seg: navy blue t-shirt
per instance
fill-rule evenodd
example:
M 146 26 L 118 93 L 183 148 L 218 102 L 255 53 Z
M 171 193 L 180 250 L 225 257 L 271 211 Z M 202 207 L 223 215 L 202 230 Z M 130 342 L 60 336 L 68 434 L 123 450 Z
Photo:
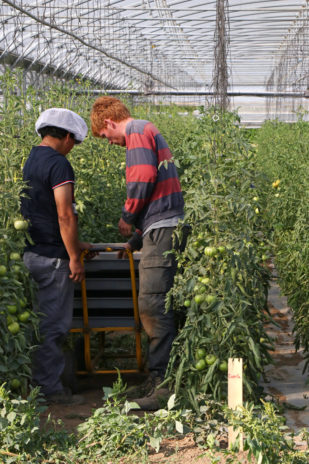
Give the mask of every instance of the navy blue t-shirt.
M 33 147 L 23 169 L 23 178 L 29 187 L 23 192 L 27 195 L 21 197 L 21 213 L 25 218 L 30 220 L 29 232 L 34 245 L 28 242 L 25 251 L 31 251 L 40 255 L 48 257 L 55 257 L 68 259 L 68 255 L 61 237 L 56 205 L 54 195 L 54 189 L 67 183 L 71 183 L 72 187 L 72 202 L 74 202 L 74 172 L 71 165 L 65 156 L 50 147 L 44 146 Z

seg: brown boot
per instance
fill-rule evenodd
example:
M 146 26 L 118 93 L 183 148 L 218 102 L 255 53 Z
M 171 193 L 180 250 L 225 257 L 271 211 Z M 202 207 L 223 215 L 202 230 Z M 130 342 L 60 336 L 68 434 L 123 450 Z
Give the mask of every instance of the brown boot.
M 140 407 L 141 411 L 142 410 L 154 411 L 165 407 L 169 398 L 171 395 L 171 393 L 167 387 L 160 387 L 160 385 L 164 380 L 160 377 L 152 377 L 152 388 L 142 397 L 133 399 L 130 401 L 137 403 Z

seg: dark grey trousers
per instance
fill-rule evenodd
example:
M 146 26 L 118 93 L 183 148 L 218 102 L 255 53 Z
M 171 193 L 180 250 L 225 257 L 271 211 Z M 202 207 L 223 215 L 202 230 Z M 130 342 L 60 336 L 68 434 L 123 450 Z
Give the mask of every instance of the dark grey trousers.
M 172 308 L 166 313 L 165 306 L 165 302 L 166 294 L 172 287 L 176 270 L 176 265 L 174 255 L 163 256 L 164 252 L 172 249 L 172 235 L 175 228 L 173 227 L 154 229 L 147 233 L 143 239 L 143 244 L 141 260 L 139 266 L 139 298 L 138 298 L 140 318 L 145 331 L 149 338 L 149 353 L 148 364 L 150 372 L 152 372 L 163 378 L 168 364 L 172 343 L 176 334 L 174 319 L 174 314 Z
M 69 261 L 58 258 L 49 258 L 27 251 L 24 255 L 24 262 L 34 280 L 38 286 L 36 311 L 40 313 L 41 320 L 39 326 L 41 341 L 33 356 L 33 367 L 32 374 L 34 384 L 41 386 L 42 393 L 47 395 L 64 390 L 60 378 L 65 366 L 65 361 L 61 346 L 64 339 L 71 327 L 72 321 L 74 289 L 74 284 L 69 277 Z

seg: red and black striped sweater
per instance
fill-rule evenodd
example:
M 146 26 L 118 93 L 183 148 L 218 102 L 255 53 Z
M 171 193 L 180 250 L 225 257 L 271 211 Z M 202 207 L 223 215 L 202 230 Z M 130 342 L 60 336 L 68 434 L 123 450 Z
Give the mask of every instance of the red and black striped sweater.
M 127 198 L 122 213 L 122 217 L 125 222 L 129 224 L 134 224 L 137 229 L 144 231 L 155 222 L 165 219 L 182 216 L 183 214 L 184 203 L 176 168 L 173 162 L 168 162 L 167 168 L 162 164 L 158 170 L 159 165 L 162 161 L 171 160 L 172 156 L 168 146 L 165 140 L 159 131 L 151 122 L 142 120 L 131 120 L 126 127 L 126 172 Z

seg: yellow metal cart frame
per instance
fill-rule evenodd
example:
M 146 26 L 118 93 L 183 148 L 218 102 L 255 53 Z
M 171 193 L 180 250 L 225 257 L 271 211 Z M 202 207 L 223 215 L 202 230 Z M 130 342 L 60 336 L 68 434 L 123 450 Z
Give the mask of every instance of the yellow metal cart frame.
M 135 334 L 136 358 L 138 369 L 119 369 L 119 372 L 124 373 L 135 373 L 140 372 L 143 368 L 141 341 L 141 325 L 139 316 L 137 292 L 134 260 L 132 252 L 124 247 L 116 244 L 109 244 L 104 244 L 96 245 L 90 250 L 93 251 L 100 252 L 123 251 L 127 254 L 129 262 L 131 286 L 133 305 L 134 327 L 89 327 L 89 318 L 87 298 L 86 277 L 81 283 L 82 308 L 83 316 L 83 327 L 79 328 L 72 328 L 69 332 L 76 333 L 82 333 L 84 341 L 84 357 L 86 370 L 77 371 L 78 374 L 110 374 L 118 372 L 116 369 L 109 370 L 99 369 L 94 369 L 93 363 L 91 359 L 90 338 L 92 332 L 128 331 L 133 331 Z M 83 263 L 88 251 L 86 250 L 81 253 L 81 262 Z

